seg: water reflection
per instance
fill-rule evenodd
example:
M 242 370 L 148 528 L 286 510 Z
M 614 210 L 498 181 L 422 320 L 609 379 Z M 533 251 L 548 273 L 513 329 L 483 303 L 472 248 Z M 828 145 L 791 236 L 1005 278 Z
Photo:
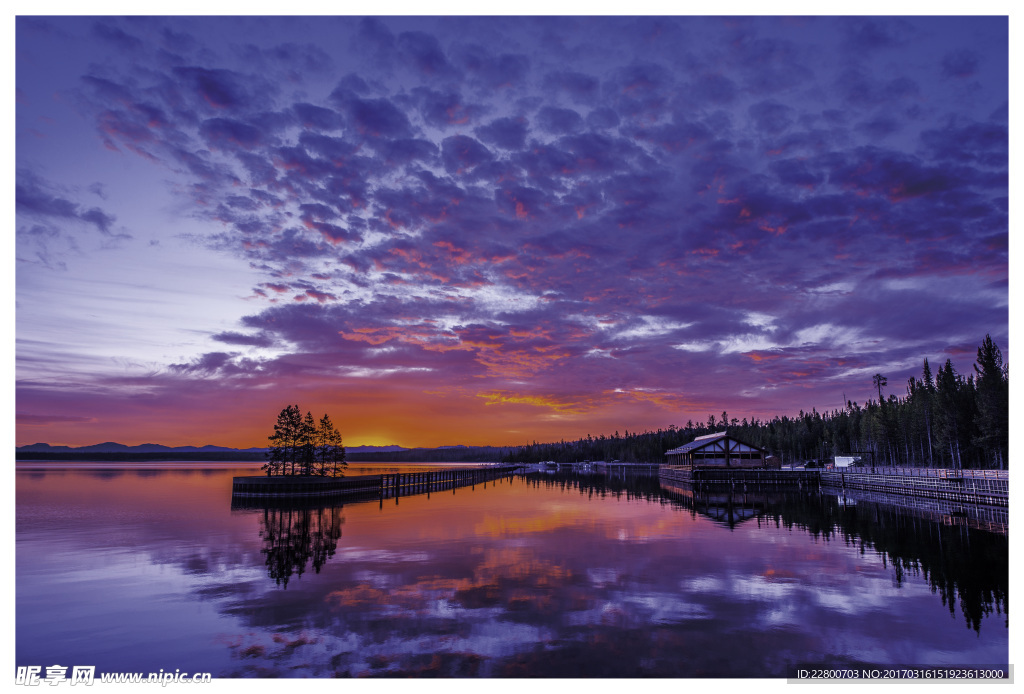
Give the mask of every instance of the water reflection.
M 1006 537 L 958 525 L 943 525 L 907 514 L 904 510 L 882 504 L 804 491 L 742 491 L 666 486 L 649 476 L 617 477 L 567 471 L 554 473 L 531 473 L 520 478 L 529 487 L 567 491 L 578 490 L 581 496 L 665 504 L 679 507 L 732 530 L 745 523 L 806 531 L 815 540 L 836 541 L 857 549 L 862 555 L 871 548 L 898 588 L 911 576 L 923 578 L 953 616 L 958 604 L 967 627 L 979 632 L 985 616 L 1003 614 L 1008 627 L 1008 546 Z M 311 561 L 316 573 L 335 552 L 343 523 L 340 506 L 325 506 L 317 508 L 262 508 L 259 535 L 263 540 L 268 576 L 284 588 L 293 574 L 301 575 Z M 544 573 L 544 585 L 559 581 L 558 570 L 532 563 L 528 557 L 516 553 L 514 560 L 501 563 L 500 579 L 479 585 L 452 584 L 450 598 L 455 604 L 476 608 L 503 604 L 519 615 L 536 610 L 546 612 L 549 599 L 519 590 L 508 594 L 502 587 L 516 584 L 515 577 Z M 476 529 L 476 535 L 504 536 L 524 532 L 553 532 L 561 525 L 574 523 L 548 517 L 547 521 L 530 520 L 527 529 L 505 518 L 496 527 L 486 523 Z M 359 603 L 375 593 L 362 586 L 356 591 Z M 336 592 L 334 601 L 347 602 Z
M 259 516 L 260 536 L 263 540 L 264 546 L 261 552 L 266 558 L 266 565 L 269 577 L 278 585 L 286 588 L 292 575 L 302 576 L 309 564 L 317 574 L 329 558 L 333 557 L 342 534 L 341 507 L 327 506 L 318 508 L 272 507 L 263 509 Z
M 978 632 L 986 615 L 1003 615 L 1008 627 L 1008 539 L 1005 534 L 988 532 L 964 523 L 937 523 L 926 513 L 914 513 L 912 509 L 868 500 L 809 491 L 735 490 L 718 487 L 697 488 L 687 485 L 669 485 L 647 476 L 609 478 L 599 475 L 572 472 L 535 473 L 528 477 L 531 484 L 579 490 L 581 494 L 670 502 L 731 529 L 744 522 L 773 523 L 778 527 L 803 529 L 816 539 L 840 541 L 849 546 L 874 549 L 884 566 L 891 569 L 892 581 L 899 587 L 911 576 L 924 578 L 954 617 L 958 605 L 967 627 Z M 950 511 L 944 518 L 954 519 L 967 512 Z
M 568 489 L 577 489 L 589 498 L 596 496 L 603 498 L 613 497 L 617 499 L 655 501 L 662 498 L 662 488 L 657 477 L 649 474 L 633 474 L 621 473 L 608 475 L 598 472 L 579 472 L 567 470 L 529 473 L 520 476 L 527 484 L 536 487 L 556 488 L 564 491 Z
M 1007 539 L 962 526 L 943 526 L 872 504 L 817 495 L 753 494 L 711 499 L 663 491 L 656 480 L 544 473 L 439 494 L 403 497 L 400 505 L 372 502 L 321 506 L 232 508 L 231 477 L 244 472 L 222 470 L 215 474 L 103 477 L 71 471 L 39 478 L 18 473 L 17 664 L 93 663 L 112 671 L 144 670 L 185 664 L 224 677 L 432 676 L 721 677 L 783 677 L 791 664 L 999 664 L 1007 661 Z
M 894 584 L 903 585 L 910 576 L 924 578 L 954 617 L 958 606 L 968 628 L 979 631 L 984 616 L 1002 614 L 1008 627 L 1009 540 L 1005 535 L 987 532 L 964 525 L 946 525 L 927 520 L 894 507 L 868 501 L 851 502 L 834 495 L 815 495 L 798 502 L 790 498 L 771 508 L 766 515 L 767 520 L 802 528 L 815 537 L 841 541 L 848 545 L 873 548 L 891 571 Z
M 815 538 L 840 541 L 850 546 L 874 548 L 884 566 L 891 567 L 893 581 L 898 586 L 903 585 L 908 576 L 923 577 L 953 616 L 958 603 L 967 627 L 979 632 L 983 617 L 993 614 L 1003 614 L 1008 627 L 1008 539 L 1005 534 L 984 531 L 962 523 L 938 523 L 923 514 L 895 505 L 906 500 L 895 500 L 890 504 L 841 495 L 797 492 L 701 490 L 681 485 L 667 486 L 663 490 L 666 497 L 683 506 L 734 528 L 738 523 L 754 519 L 786 528 L 800 527 Z

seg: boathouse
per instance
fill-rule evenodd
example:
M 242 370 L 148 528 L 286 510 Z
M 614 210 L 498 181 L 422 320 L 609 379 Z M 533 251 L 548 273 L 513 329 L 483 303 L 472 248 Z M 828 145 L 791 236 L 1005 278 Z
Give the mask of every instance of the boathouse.
M 698 437 L 692 442 L 666 452 L 667 464 L 671 466 L 687 466 L 692 469 L 705 468 L 766 468 L 765 450 L 738 440 L 724 431 Z

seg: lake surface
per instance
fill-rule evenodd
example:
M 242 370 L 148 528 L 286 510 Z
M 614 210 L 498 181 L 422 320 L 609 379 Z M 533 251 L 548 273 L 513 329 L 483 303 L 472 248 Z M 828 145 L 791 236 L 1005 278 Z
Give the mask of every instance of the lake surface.
M 258 464 L 18 464 L 16 476 L 16 666 L 95 665 L 98 672 L 208 671 L 216 677 L 440 676 L 445 677 L 784 677 L 797 665 L 1007 666 L 1008 662 L 1008 546 L 1006 536 L 896 513 L 887 507 L 818 494 L 768 495 L 754 503 L 696 501 L 664 490 L 654 481 L 539 473 L 427 495 L 304 509 L 232 509 L 231 482 L 234 475 L 258 474 Z M 410 468 L 408 465 L 353 465 L 349 475 Z

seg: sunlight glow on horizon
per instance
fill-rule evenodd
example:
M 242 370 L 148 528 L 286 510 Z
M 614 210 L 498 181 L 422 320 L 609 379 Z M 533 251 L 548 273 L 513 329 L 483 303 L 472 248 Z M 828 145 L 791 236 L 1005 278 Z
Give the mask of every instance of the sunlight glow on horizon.
M 510 445 L 679 426 L 722 412 L 762 419 L 870 399 L 874 372 L 898 384 L 947 359 L 968 375 L 983 336 L 990 333 L 1009 363 L 1009 22 L 1007 17 L 424 16 L 426 17 L 16 16 L 16 443 L 262 446 L 278 410 L 290 403 L 332 416 L 347 439 L 403 446 Z

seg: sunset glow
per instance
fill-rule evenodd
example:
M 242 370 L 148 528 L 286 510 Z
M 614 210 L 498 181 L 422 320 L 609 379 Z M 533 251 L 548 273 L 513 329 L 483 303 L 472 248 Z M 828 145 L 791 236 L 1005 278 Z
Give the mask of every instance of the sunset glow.
M 969 374 L 979 342 L 990 333 L 1008 364 L 1008 19 L 1004 17 L 395 17 L 21 17 L 17 18 L 16 369 L 17 444 L 87 445 L 109 440 L 129 444 L 264 446 L 280 408 L 293 403 L 336 422 L 348 445 L 512 445 L 683 425 L 725 412 L 737 418 L 831 410 L 876 396 L 871 375 L 883 373 L 898 396 L 926 358 Z

